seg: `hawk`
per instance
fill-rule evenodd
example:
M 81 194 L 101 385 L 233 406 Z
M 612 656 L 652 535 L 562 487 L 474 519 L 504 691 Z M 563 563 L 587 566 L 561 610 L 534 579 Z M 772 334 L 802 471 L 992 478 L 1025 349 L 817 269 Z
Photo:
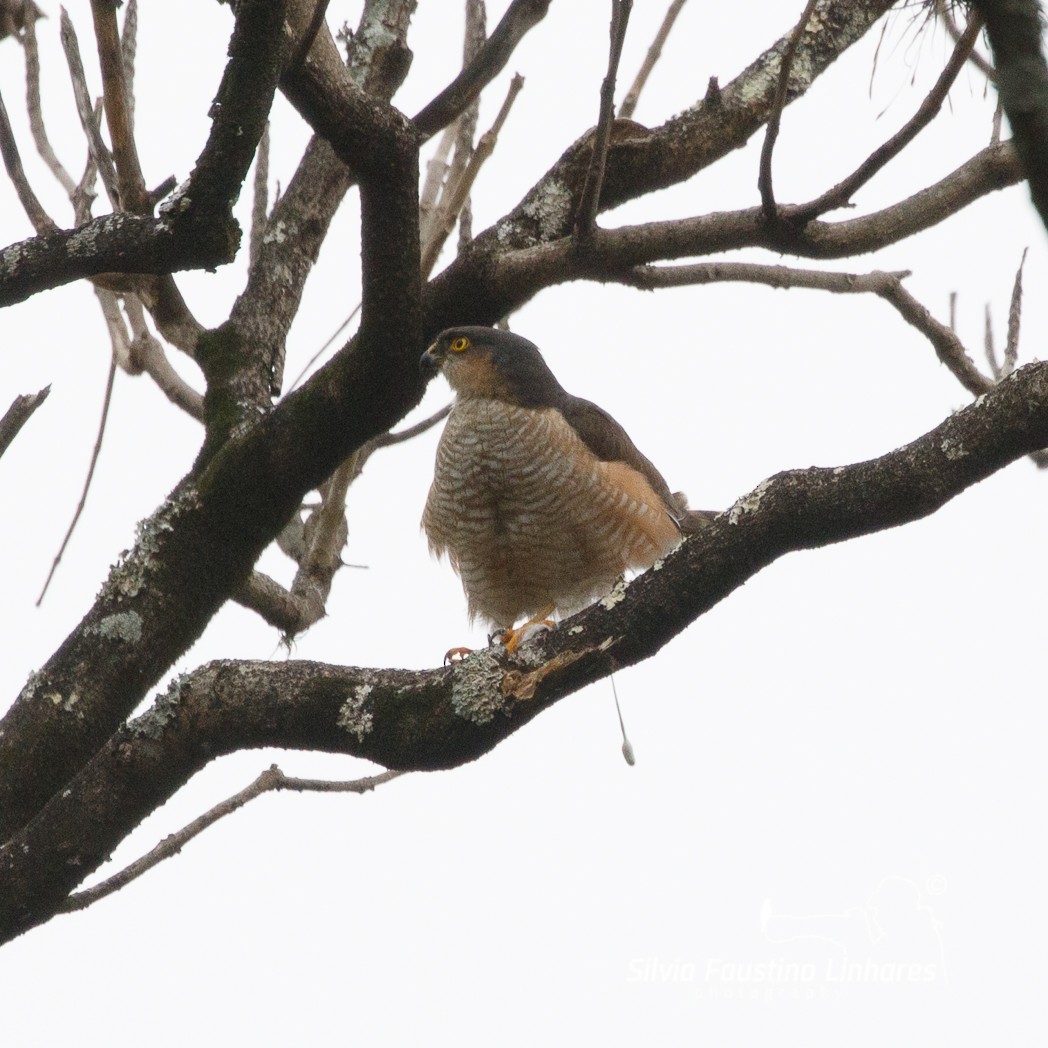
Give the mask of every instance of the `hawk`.
M 649 568 L 712 514 L 689 511 L 683 494 L 671 493 L 663 477 L 609 414 L 589 401 L 570 395 L 558 382 L 534 343 L 516 334 L 476 325 L 445 329 L 423 354 L 420 364 L 425 373 L 442 371 L 456 396 L 437 449 L 434 475 L 422 520 L 432 554 L 447 557 L 462 581 L 471 621 L 478 616 L 502 631 L 502 641 L 511 652 L 520 644 L 527 628 L 557 613 L 572 614 L 607 593 L 628 570 Z M 521 619 L 527 620 L 519 630 L 511 628 Z

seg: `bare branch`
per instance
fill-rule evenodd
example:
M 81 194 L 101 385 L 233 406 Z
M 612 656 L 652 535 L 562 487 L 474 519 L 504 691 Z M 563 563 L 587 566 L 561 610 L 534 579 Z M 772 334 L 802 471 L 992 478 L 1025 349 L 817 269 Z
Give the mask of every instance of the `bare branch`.
M 450 402 L 427 418 L 400 431 L 392 431 L 374 438 L 370 443 L 374 449 L 392 446 L 412 439 L 443 421 L 450 412 L 452 406 Z
M 109 412 L 117 366 L 115 353 L 111 358 L 98 433 L 91 457 L 81 496 L 69 526 L 53 562 L 36 603 L 39 608 L 44 598 L 85 506 L 102 444 Z
M 112 144 L 112 154 L 121 209 L 140 214 L 150 213 L 151 206 L 133 135 L 132 106 L 130 102 L 130 85 L 125 82 L 125 55 L 121 43 L 116 14 L 116 5 L 110 0 L 91 0 L 97 46 L 102 77 L 104 106 Z
M 130 355 L 136 369 L 146 372 L 170 401 L 198 421 L 203 421 L 203 397 L 184 380 L 172 366 L 161 343 L 149 330 L 139 295 L 132 294 L 125 297 L 124 305 L 130 324 L 133 337 L 130 347 Z
M 45 210 L 29 184 L 25 175 L 2 95 L 0 93 L 0 149 L 7 172 L 13 183 L 20 201 L 30 221 L 37 233 L 47 233 L 57 231 L 57 227 Z
M 455 184 L 446 186 L 440 202 L 431 219 L 429 239 L 423 244 L 421 267 L 424 275 L 428 275 L 434 266 L 447 237 L 454 227 L 456 218 L 469 195 L 483 165 L 493 152 L 499 135 L 507 119 L 514 102 L 523 86 L 524 80 L 519 74 L 512 78 L 504 102 L 491 127 L 478 141 L 476 148 Z
M 994 388 L 994 382 L 979 371 L 962 343 L 954 331 L 934 318 L 928 310 L 904 288 L 899 281 L 888 281 L 877 292 L 880 297 L 891 304 L 905 320 L 926 336 L 933 346 L 940 360 L 967 390 L 975 396 L 980 396 Z
M 592 137 L 592 150 L 585 181 L 581 192 L 574 223 L 574 232 L 577 238 L 587 239 L 594 229 L 606 164 L 612 124 L 615 118 L 614 99 L 617 73 L 632 6 L 632 0 L 612 0 L 612 16 L 610 26 L 610 42 L 607 72 L 601 86 L 598 122 Z
M 1021 322 L 1022 302 L 1022 275 L 1028 248 L 1024 249 L 1019 266 L 1015 275 L 1009 308 L 1007 337 L 1002 370 L 1004 376 L 1009 375 L 1015 368 L 1018 356 L 1018 346 Z
M 945 0 L 934 0 L 934 6 L 936 14 L 943 22 L 950 37 L 957 43 L 961 38 L 962 30 L 954 18 L 950 3 Z M 991 82 L 996 83 L 997 77 L 996 71 L 990 63 L 977 51 L 973 49 L 968 56 L 967 60 L 985 76 Z
M 1048 67 L 1042 49 L 1043 12 L 1037 0 L 974 0 L 974 5 L 985 20 L 998 76 L 997 85 L 1003 107 L 1009 119 L 1030 187 L 1031 195 L 1044 223 L 1048 227 Z
M 910 121 L 877 149 L 849 176 L 811 202 L 791 211 L 790 223 L 803 223 L 828 211 L 847 205 L 856 191 L 864 185 L 892 159 L 900 153 L 937 115 L 974 45 L 982 26 L 982 19 L 976 13 L 969 21 L 942 73 Z
M 0 456 L 2 456 L 28 420 L 47 398 L 52 387 L 48 386 L 34 394 L 20 395 L 16 397 L 0 420 Z
M 550 0 L 514 0 L 474 60 L 441 92 L 414 117 L 413 122 L 423 138 L 428 138 L 452 122 L 503 69 L 524 35 L 544 18 L 549 8 Z
M 40 75 L 39 52 L 34 19 L 28 19 L 23 38 L 26 66 L 26 86 L 27 108 L 30 127 L 38 153 L 72 201 L 77 188 L 76 184 L 56 155 L 48 138 L 43 118 L 40 90 Z
M 490 648 L 453 667 L 423 671 L 347 667 L 295 661 L 213 662 L 178 680 L 151 710 L 104 741 L 80 773 L 0 850 L 5 890 L 0 896 L 0 940 L 47 920 L 72 889 L 106 858 L 128 831 L 213 758 L 240 748 L 272 745 L 346 753 L 396 769 L 442 769 L 475 760 L 569 693 L 649 656 L 765 567 L 792 550 L 812 549 L 928 517 L 963 491 L 1026 454 L 1048 445 L 1048 362 L 1019 367 L 1012 376 L 917 439 L 878 458 L 853 464 L 792 470 L 767 479 L 665 559 L 661 570 L 646 572 L 627 587 L 620 601 L 599 602 L 533 641 L 517 657 Z
M 268 122 L 258 145 L 255 160 L 251 221 L 249 245 L 249 261 L 252 266 L 257 263 L 263 237 L 266 230 L 268 215 L 268 182 L 269 172 L 270 126 Z M 279 388 L 282 380 L 278 380 L 274 383 Z
M 90 152 L 114 210 L 119 208 L 119 193 L 117 176 L 113 158 L 102 138 L 98 121 L 95 116 L 90 92 L 87 83 L 75 28 L 64 7 L 60 16 L 60 37 L 66 56 L 71 78 L 78 115 L 88 143 Z
M 119 872 L 99 884 L 69 896 L 59 908 L 59 912 L 67 913 L 84 909 L 103 898 L 121 889 L 163 861 L 180 853 L 183 847 L 206 829 L 264 793 L 287 790 L 301 792 L 348 792 L 363 794 L 403 774 L 398 771 L 388 771 L 377 775 L 349 781 L 331 781 L 288 777 L 274 764 L 243 790 L 216 805 L 177 832 L 166 837 L 149 852 Z
M 641 93 L 654 67 L 661 56 L 662 49 L 684 5 L 687 0 L 671 0 L 663 21 L 630 88 L 627 92 L 617 114 L 620 119 L 632 119 Z
M 772 176 L 772 160 L 775 143 L 778 136 L 782 113 L 787 99 L 790 71 L 803 34 L 818 0 L 809 0 L 787 43 L 781 59 L 776 90 L 768 120 L 761 153 L 758 182 L 764 218 L 770 223 L 778 223 L 779 217 L 774 195 Z
M 781 288 L 809 288 L 841 293 L 873 293 L 893 305 L 903 318 L 928 338 L 940 359 L 968 391 L 977 396 L 993 388 L 994 382 L 979 372 L 956 333 L 936 320 L 902 285 L 901 280 L 909 275 L 908 271 L 856 274 L 794 269 L 789 267 L 717 262 L 682 266 L 663 267 L 643 266 L 616 275 L 614 279 L 638 288 L 649 289 L 729 281 L 746 281 Z

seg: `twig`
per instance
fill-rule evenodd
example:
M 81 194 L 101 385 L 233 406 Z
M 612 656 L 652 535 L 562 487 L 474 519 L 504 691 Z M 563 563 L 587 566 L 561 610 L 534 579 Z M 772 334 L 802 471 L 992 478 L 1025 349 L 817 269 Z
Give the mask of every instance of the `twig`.
M 426 164 L 426 174 L 420 195 L 419 213 L 420 223 L 420 240 L 424 245 L 432 234 L 432 227 L 439 196 L 449 170 L 448 159 L 456 137 L 456 124 L 450 124 L 443 132 L 436 149 Z
M 131 328 L 133 339 L 130 345 L 130 354 L 135 366 L 149 375 L 168 399 L 198 421 L 203 421 L 203 397 L 184 380 L 172 366 L 161 343 L 149 330 L 145 317 L 142 302 L 138 295 L 127 295 L 124 301 L 124 306 Z
M 517 45 L 527 32 L 545 17 L 551 0 L 513 0 L 500 21 L 477 56 L 455 79 L 412 119 L 424 140 L 453 121 L 504 68 Z
M 999 382 L 1003 375 L 1001 365 L 997 358 L 996 348 L 994 342 L 991 306 L 987 303 L 984 309 L 984 351 L 994 380 Z M 951 328 L 954 327 L 952 316 L 951 318 Z
M 441 422 L 450 412 L 452 405 L 449 403 L 427 418 L 400 431 L 391 431 L 373 438 L 369 443 L 376 449 L 392 446 L 414 438 Z
M 98 434 L 95 443 L 80 499 L 69 527 L 53 562 L 40 594 L 36 602 L 37 608 L 41 604 L 58 567 L 62 557 L 84 508 L 101 448 L 109 412 L 117 366 L 115 354 L 111 359 Z
M 256 152 L 254 176 L 252 185 L 253 193 L 249 248 L 249 262 L 253 266 L 257 260 L 265 231 L 268 214 L 268 190 L 270 135 L 270 126 L 267 121 Z
M 977 14 L 973 14 L 938 79 L 912 118 L 895 134 L 874 151 L 853 173 L 812 201 L 790 212 L 790 223 L 804 223 L 829 211 L 847 205 L 856 191 L 864 185 L 892 159 L 900 153 L 937 115 L 974 45 L 982 26 L 982 20 Z
M 283 790 L 303 792 L 350 792 L 362 794 L 403 774 L 398 771 L 390 771 L 356 780 L 339 782 L 288 777 L 274 764 L 243 790 L 221 802 L 177 832 L 166 837 L 149 852 L 119 872 L 99 884 L 69 896 L 59 908 L 60 912 L 72 912 L 83 909 L 124 887 L 163 861 L 178 854 L 184 846 L 210 826 L 264 793 Z
M 599 114 L 596 128 L 592 138 L 592 152 L 574 223 L 574 234 L 582 240 L 588 239 L 595 226 L 611 133 L 611 127 L 615 117 L 614 100 L 617 73 L 632 6 L 632 0 L 612 0 L 612 16 L 610 26 L 610 41 L 607 71 L 601 87 Z
M 934 0 L 935 11 L 943 22 L 949 35 L 956 43 L 961 39 L 961 30 L 953 16 L 948 3 L 943 0 Z M 987 59 L 978 52 L 973 49 L 966 58 L 973 65 L 992 82 L 996 84 L 997 76 L 996 71 Z
M 98 54 L 102 77 L 104 107 L 112 145 L 112 155 L 116 173 L 116 181 L 121 209 L 139 214 L 148 213 L 149 200 L 133 134 L 131 114 L 128 103 L 129 87 L 124 78 L 125 65 L 116 16 L 116 5 L 110 0 L 91 0 Z
M 26 65 L 26 87 L 27 109 L 31 131 L 38 153 L 72 201 L 77 188 L 76 184 L 68 172 L 58 159 L 48 139 L 43 118 L 40 90 L 40 75 L 39 52 L 35 28 L 35 20 L 29 18 L 26 25 L 23 41 Z
M 632 84 L 619 108 L 618 115 L 620 119 L 632 118 L 641 93 L 654 67 L 661 56 L 662 49 L 684 5 L 687 0 L 671 0 L 663 21 Z
M 135 105 L 134 79 L 137 54 L 138 8 L 137 0 L 129 0 L 124 18 L 123 30 L 120 37 L 120 47 L 124 82 L 127 89 L 125 98 L 127 111 L 128 123 L 132 133 L 134 129 Z
M 1004 376 L 1008 375 L 1015 369 L 1018 355 L 1018 344 L 1020 332 L 1022 299 L 1022 275 L 1028 248 L 1024 250 L 1014 280 L 1009 309 L 1007 335 L 1007 339 L 1002 370 Z
M 114 209 L 119 208 L 119 196 L 117 176 L 112 155 L 102 139 L 98 120 L 95 115 L 83 65 L 75 29 L 64 7 L 60 16 L 60 38 L 64 49 L 71 78 L 78 116 L 87 139 L 91 156 L 101 176 L 102 181 Z
M 339 338 L 359 312 L 362 304 L 358 302 L 351 312 L 327 340 L 310 358 L 300 371 L 292 383 L 288 392 L 294 391 L 310 369 L 330 346 Z
M 44 403 L 52 388 L 48 386 L 34 394 L 18 395 L 0 420 L 0 456 L 2 456 L 21 429 L 37 409 Z
M 57 226 L 44 209 L 31 187 L 25 175 L 2 95 L 0 93 L 0 153 L 9 176 L 14 184 L 19 200 L 36 232 L 42 234 L 57 231 Z
M 432 220 L 430 237 L 422 250 L 422 272 L 424 276 L 431 272 L 448 235 L 454 227 L 455 220 L 483 165 L 493 152 L 498 138 L 516 98 L 523 86 L 524 78 L 517 74 L 512 79 L 503 104 L 491 127 L 479 139 L 473 154 L 455 185 L 447 187 Z
M 772 173 L 772 156 L 779 131 L 782 113 L 785 105 L 791 68 L 804 30 L 809 21 L 817 0 L 808 0 L 800 19 L 792 33 L 782 56 L 777 86 L 761 152 L 758 182 L 764 217 L 770 223 L 777 223 L 779 218 L 773 190 Z
M 472 156 L 478 121 L 480 100 L 478 95 L 466 108 L 456 122 L 456 148 L 449 181 L 455 182 Z M 463 54 L 463 68 L 467 67 L 483 47 L 486 36 L 486 14 L 483 0 L 466 0 L 466 12 Z M 459 250 L 463 252 L 472 239 L 472 222 L 471 199 L 468 194 L 458 212 L 459 238 Z
M 742 263 L 707 263 L 681 266 L 639 266 L 609 278 L 644 289 L 726 281 L 747 281 L 781 288 L 801 287 L 841 293 L 873 293 L 890 303 L 904 319 L 928 338 L 940 359 L 968 391 L 977 397 L 993 388 L 994 382 L 977 369 L 956 333 L 935 319 L 923 305 L 905 290 L 901 281 L 909 272 L 889 272 L 877 271 L 866 274 L 839 273 Z
M 800 269 L 785 266 L 747 263 L 710 262 L 676 266 L 664 265 L 647 265 L 634 267 L 622 273 L 611 275 L 610 279 L 645 290 L 733 281 L 762 284 L 776 288 L 804 288 L 830 291 L 837 293 L 877 293 L 885 280 L 900 280 L 910 275 L 909 271 L 883 272 L 879 271 L 863 274 Z

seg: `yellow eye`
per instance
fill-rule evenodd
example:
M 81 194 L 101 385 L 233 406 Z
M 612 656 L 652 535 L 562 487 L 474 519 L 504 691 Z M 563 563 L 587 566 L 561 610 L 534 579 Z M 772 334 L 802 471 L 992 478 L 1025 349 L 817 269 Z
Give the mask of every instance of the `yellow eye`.
M 470 340 L 466 337 L 461 336 L 456 338 L 451 342 L 449 347 L 451 351 L 457 353 L 465 351 L 471 345 Z

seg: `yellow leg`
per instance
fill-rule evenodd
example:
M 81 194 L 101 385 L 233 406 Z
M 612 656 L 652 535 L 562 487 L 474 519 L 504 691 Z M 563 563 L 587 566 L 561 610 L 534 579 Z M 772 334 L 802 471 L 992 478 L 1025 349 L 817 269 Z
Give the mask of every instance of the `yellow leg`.
M 502 632 L 499 640 L 509 654 L 513 654 L 528 637 L 528 632 L 533 626 L 542 625 L 548 628 L 553 628 L 555 624 L 549 617 L 555 610 L 555 605 L 549 605 L 517 628 L 510 628 Z

